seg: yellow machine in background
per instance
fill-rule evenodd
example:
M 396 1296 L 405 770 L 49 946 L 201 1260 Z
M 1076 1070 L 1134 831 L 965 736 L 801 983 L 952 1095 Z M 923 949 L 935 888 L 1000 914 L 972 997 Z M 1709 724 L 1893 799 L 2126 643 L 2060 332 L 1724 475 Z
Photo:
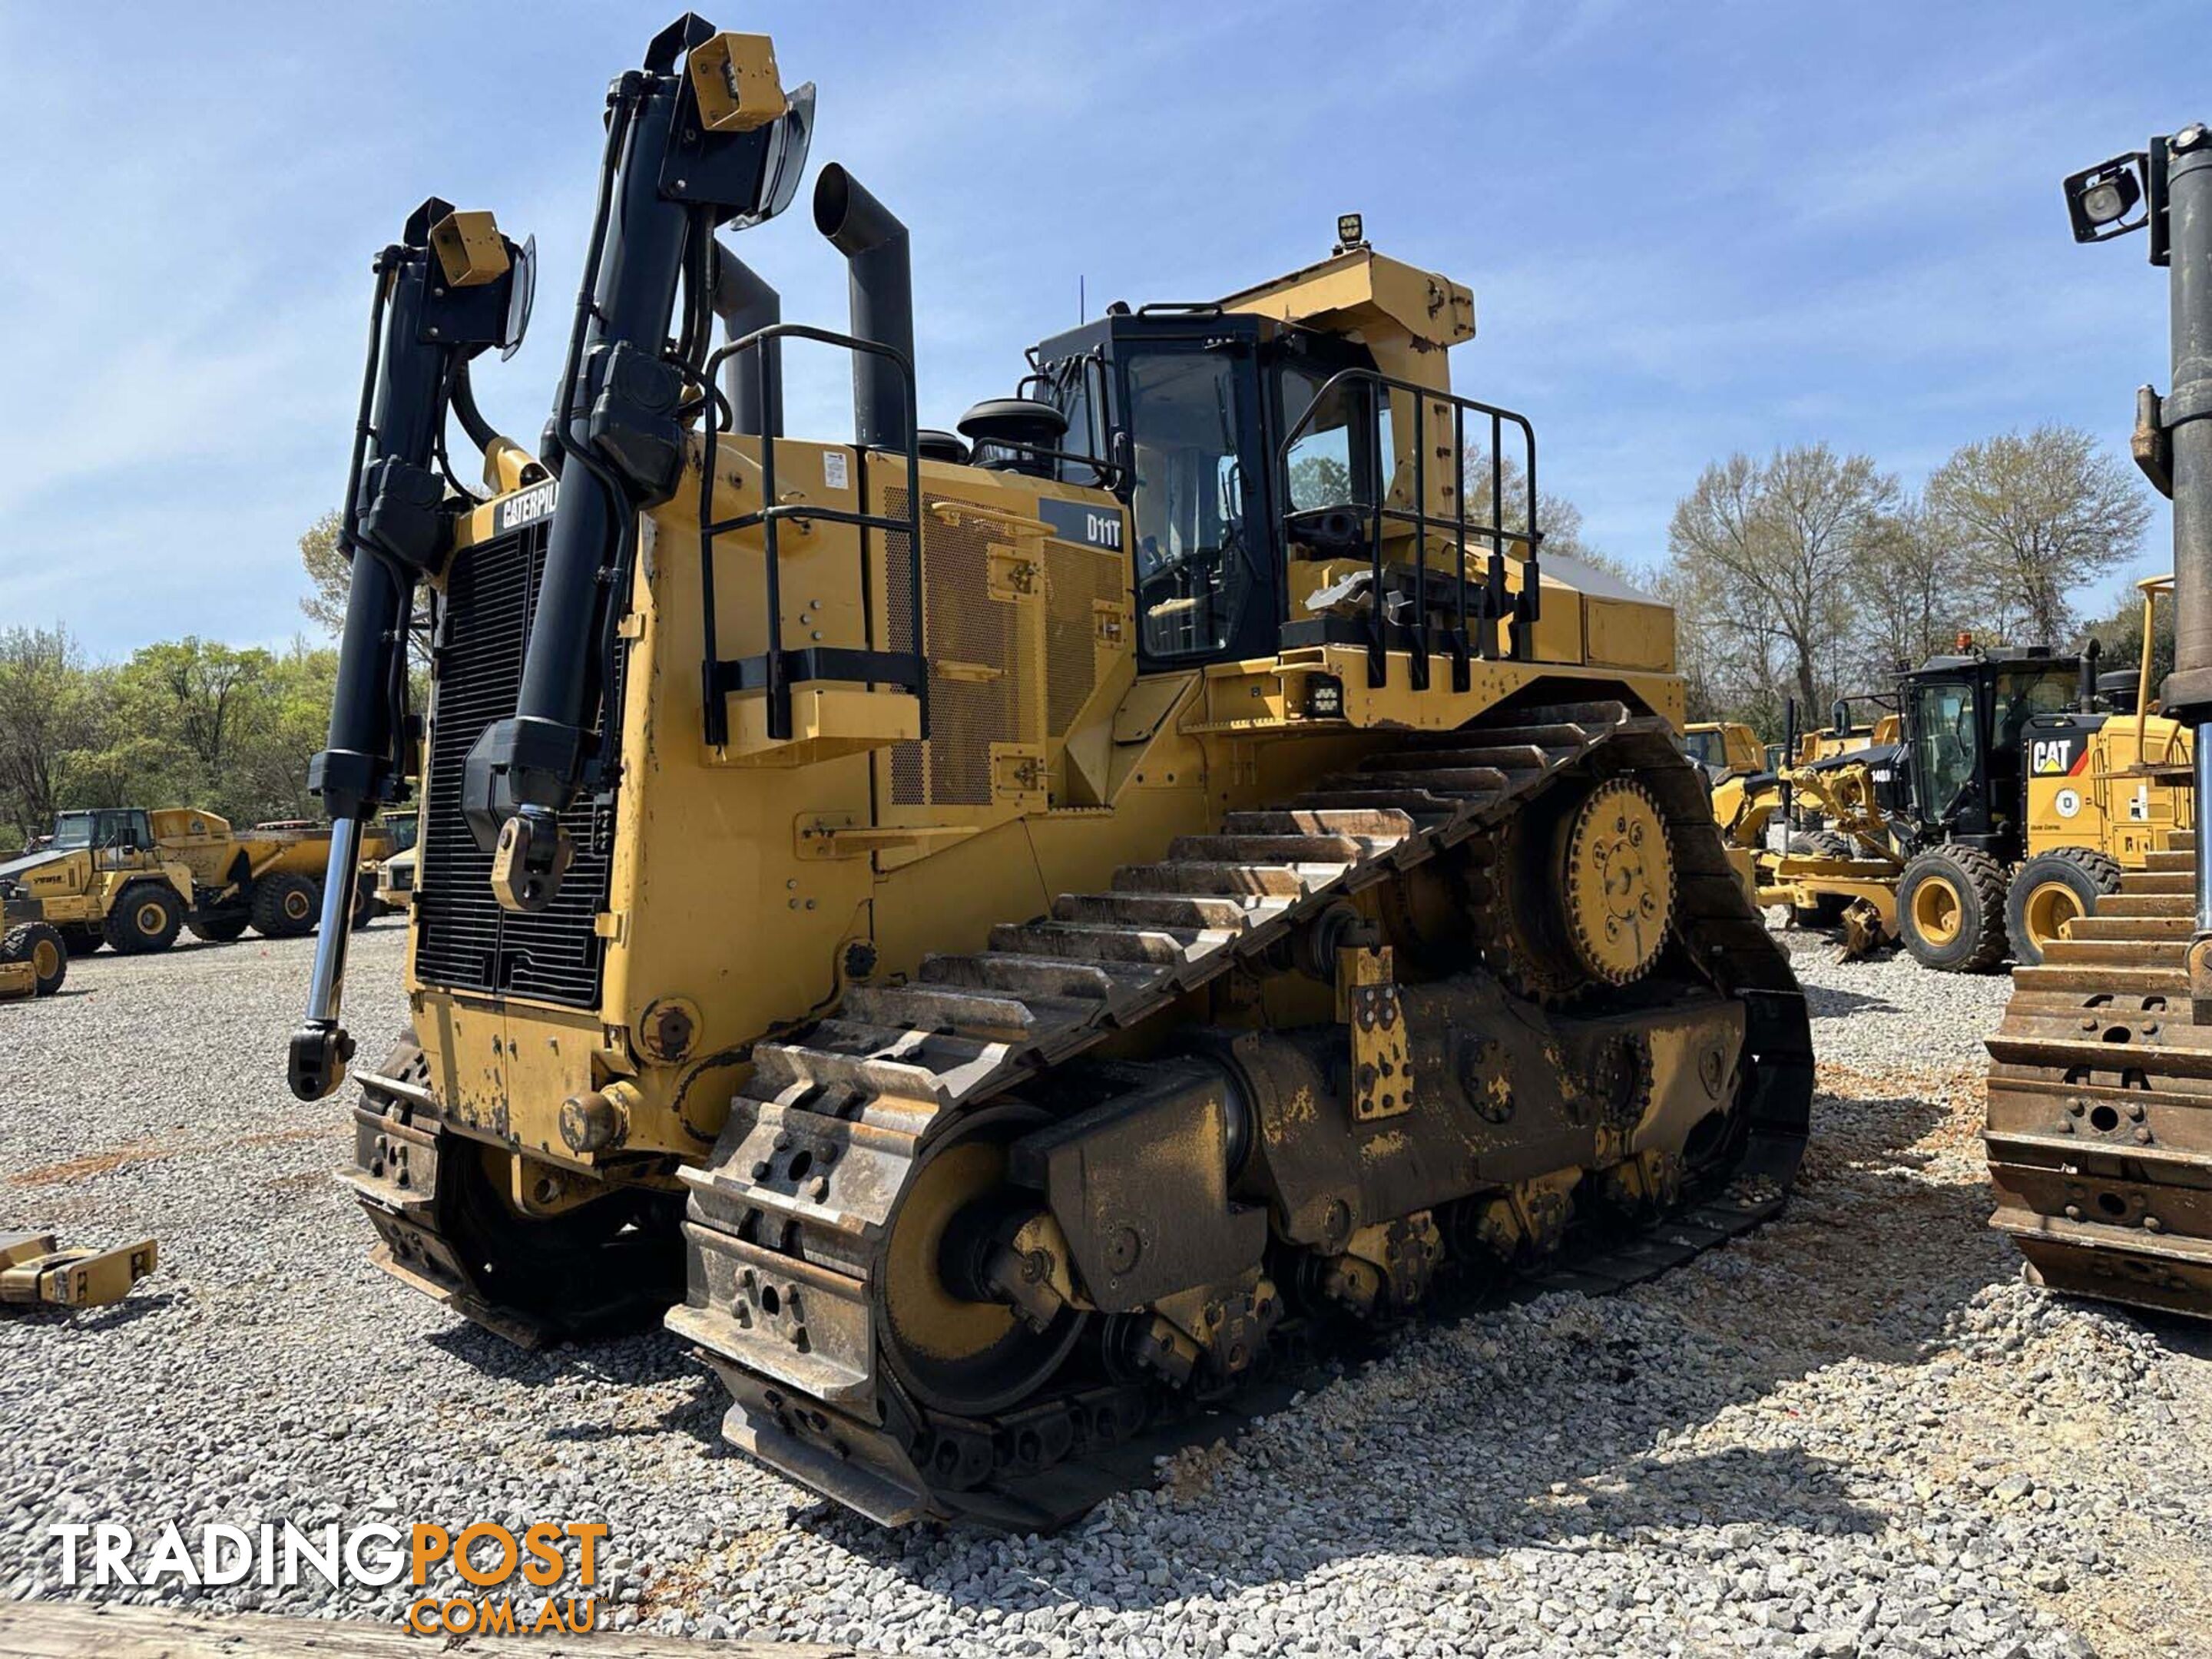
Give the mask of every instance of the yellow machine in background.
M 427 203 L 379 275 L 389 293 L 357 461 L 349 653 L 390 636 L 423 581 L 441 596 L 408 978 L 412 1038 L 362 1079 L 354 1183 L 395 1275 L 499 1331 L 540 1340 L 665 1317 L 727 1382 L 731 1439 L 797 1480 L 886 1523 L 942 1515 L 1033 1528 L 1079 1513 L 1265 1370 L 1417 1310 L 1437 1287 L 1571 1267 L 1595 1285 L 1638 1278 L 1774 1212 L 1801 1152 L 1812 1079 L 1803 997 L 1729 872 L 1700 775 L 1675 746 L 1683 696 L 1666 608 L 1595 571 L 1540 556 L 1534 428 L 1521 416 L 1452 392 L 1447 349 L 1474 332 L 1468 289 L 1374 252 L 1348 220 L 1329 258 L 1206 305 L 1124 307 L 1036 347 L 1021 393 L 971 409 L 956 436 L 917 429 L 905 228 L 840 167 L 819 174 L 816 225 L 851 261 L 850 333 L 763 323 L 761 283 L 708 234 L 773 214 L 805 151 L 811 88 L 783 94 L 767 43 L 683 20 L 616 87 L 601 191 L 544 480 L 447 509 L 434 536 L 400 511 L 465 356 L 505 339 L 494 313 L 426 328 L 454 296 L 443 203 Z M 386 659 L 347 656 L 320 777 L 334 819 L 357 822 L 402 764 Z M 854 357 L 854 440 L 782 436 L 777 351 L 805 346 Z M 304 1097 L 335 1088 L 349 1045 L 337 1017 L 344 940 L 325 933 L 291 1078 Z M 711 349 L 710 297 L 734 343 Z
M 410 848 L 392 855 L 379 866 L 375 897 L 386 914 L 402 914 L 411 910 L 417 861 L 414 849 Z
M 1705 768 L 1716 786 L 1729 779 L 1754 775 L 1766 769 L 1765 753 L 1751 726 L 1739 722 L 1691 722 L 1683 727 L 1683 747 L 1691 758 Z
M 2163 575 L 2142 581 L 2144 653 L 2133 672 L 2098 677 L 2094 648 L 2080 659 L 2035 648 L 2000 648 L 1933 659 L 1899 680 L 1899 711 L 1864 727 L 1839 727 L 1800 740 L 1798 765 L 1716 787 L 1713 807 L 1732 847 L 1753 855 L 1762 904 L 1787 904 L 1801 923 L 1843 927 L 1846 955 L 1900 942 L 1924 965 L 1953 971 L 1993 970 L 2007 957 L 2033 966 L 2049 946 L 2194 821 L 2190 738 L 2150 702 L 2148 642 L 2156 637 L 2157 601 L 2172 586 Z
M 331 833 L 327 824 L 269 823 L 240 833 L 217 815 L 192 809 L 98 809 L 60 814 L 53 833 L 38 850 L 0 864 L 0 915 L 9 924 L 35 921 L 53 927 L 70 950 L 82 955 L 106 945 L 125 955 L 166 951 L 184 927 L 209 941 L 234 941 L 251 926 L 266 938 L 294 937 L 314 931 Z M 360 918 L 374 881 L 356 878 L 356 912 Z M 367 853 L 389 852 L 389 836 L 372 836 Z
M 2148 868 L 2153 852 L 2173 844 L 2176 833 L 2194 826 L 2191 739 L 2188 728 L 2157 712 L 2151 662 L 2160 599 L 2172 599 L 2172 576 L 2165 574 L 2137 583 L 2142 601 L 2142 648 L 2134 674 L 2102 677 L 2114 709 L 2078 743 L 2068 732 L 2029 738 L 2025 815 L 2028 857 L 2012 876 L 2007 912 L 2016 957 L 2034 964 L 2071 922 L 2094 912 L 2100 900 L 2118 892 L 2124 872 Z
M 158 1263 L 158 1245 L 151 1238 L 106 1250 L 61 1248 L 54 1233 L 0 1232 L 0 1310 L 14 1308 L 84 1308 L 106 1305 L 122 1300 L 137 1281 L 152 1273 Z
M 69 955 L 64 940 L 56 929 L 42 922 L 24 922 L 0 927 L 0 1001 L 53 995 L 60 990 L 66 979 Z

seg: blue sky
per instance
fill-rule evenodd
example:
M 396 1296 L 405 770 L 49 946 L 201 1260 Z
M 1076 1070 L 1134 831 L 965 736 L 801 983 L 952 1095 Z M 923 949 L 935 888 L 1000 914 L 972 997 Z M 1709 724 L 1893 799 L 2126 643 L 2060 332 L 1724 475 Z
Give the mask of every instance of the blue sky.
M 913 227 L 924 422 L 940 424 L 1012 383 L 1025 344 L 1076 319 L 1079 276 L 1091 301 L 1208 298 L 1326 255 L 1336 213 L 1360 210 L 1378 247 L 1473 285 L 1480 335 L 1454 355 L 1461 390 L 1528 411 L 1539 428 L 1546 483 L 1580 504 L 1595 544 L 1636 563 L 1661 556 L 1670 507 L 1709 459 L 1813 438 L 1866 451 L 1914 483 L 1961 441 L 2048 419 L 2088 427 L 2124 453 L 2136 384 L 2166 379 L 2164 286 L 2136 240 L 2104 250 L 2070 245 L 2057 181 L 2206 109 L 2201 6 L 1385 3 L 872 5 L 814 0 L 705 11 L 719 25 L 774 33 L 785 76 L 820 84 L 814 163 L 841 160 Z M 1 199 L 0 624 L 66 623 L 99 657 L 185 632 L 276 645 L 300 629 L 295 535 L 341 493 L 365 326 L 368 258 L 426 194 L 495 210 L 510 234 L 537 234 L 543 258 L 538 323 L 523 353 L 479 374 L 479 398 L 494 422 L 532 447 L 550 404 L 586 228 L 605 85 L 674 14 L 673 3 L 434 4 L 109 6 L 96 29 L 63 5 L 0 0 L 0 141 L 16 167 Z M 791 214 L 738 240 L 797 320 L 842 321 L 842 268 L 812 231 L 802 197 Z M 842 436 L 849 421 L 842 364 L 793 362 L 793 431 Z M 2161 510 L 2140 568 L 2166 561 Z

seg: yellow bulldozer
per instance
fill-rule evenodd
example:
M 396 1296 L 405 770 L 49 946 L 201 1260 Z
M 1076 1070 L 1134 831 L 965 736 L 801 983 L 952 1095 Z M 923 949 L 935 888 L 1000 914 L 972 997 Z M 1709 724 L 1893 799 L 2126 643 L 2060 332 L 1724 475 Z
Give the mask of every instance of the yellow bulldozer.
M 713 233 L 762 222 L 794 195 L 812 124 L 812 88 L 786 89 L 768 41 L 684 18 L 614 85 L 585 267 L 544 454 L 528 464 L 475 412 L 468 361 L 516 340 L 529 258 L 488 216 L 426 201 L 377 266 L 378 323 L 342 538 L 353 565 L 339 696 L 313 775 L 338 830 L 335 867 L 404 763 L 397 626 L 425 583 L 440 596 L 407 986 L 413 1035 L 359 1078 L 354 1188 L 402 1281 L 520 1340 L 566 1338 L 665 1317 L 729 1386 L 728 1438 L 793 1479 L 888 1525 L 933 1515 L 1024 1528 L 1063 1522 L 1194 1434 L 1219 1434 L 1255 1377 L 1297 1376 L 1364 1332 L 1512 1276 L 1594 1291 L 1637 1280 L 1754 1224 L 1782 1204 L 1804 1140 L 1813 1066 L 1803 996 L 1729 869 L 1699 772 L 1675 746 L 1683 701 L 1668 611 L 1594 570 L 1542 556 L 1532 424 L 1452 390 L 1447 350 L 1474 333 L 1468 289 L 1374 251 L 1349 216 L 1327 258 L 1205 303 L 1126 305 L 1034 347 L 1018 394 L 976 405 L 951 434 L 918 426 L 906 228 L 840 166 L 820 170 L 812 216 L 850 270 L 847 330 L 778 322 L 776 296 Z M 327 1097 L 346 1070 L 343 931 L 323 933 L 289 1076 L 302 1099 Z M 849 439 L 783 433 L 781 353 L 849 356 L 858 407 Z M 431 469 L 449 412 L 485 453 L 490 501 L 454 495 Z
M 165 951 L 185 927 L 204 940 L 228 943 L 250 927 L 267 938 L 298 937 L 315 930 L 321 912 L 331 835 L 330 826 L 304 822 L 270 822 L 239 832 L 220 816 L 194 809 L 120 808 L 63 812 L 36 849 L 0 864 L 0 928 L 44 923 L 77 956 L 106 946 L 123 955 Z M 374 864 L 342 885 L 348 921 L 367 921 L 374 887 Z M 363 855 L 373 860 L 392 848 L 389 834 L 379 827 L 364 842 Z

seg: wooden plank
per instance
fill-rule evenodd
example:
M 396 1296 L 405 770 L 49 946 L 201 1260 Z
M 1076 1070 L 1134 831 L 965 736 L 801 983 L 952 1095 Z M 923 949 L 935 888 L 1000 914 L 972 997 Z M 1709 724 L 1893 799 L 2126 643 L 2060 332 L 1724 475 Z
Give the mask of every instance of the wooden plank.
M 573 1636 L 471 1638 L 411 1636 L 401 1625 L 290 1619 L 253 1613 L 208 1617 L 118 1605 L 37 1601 L 0 1603 L 0 1659 L 423 1659 L 423 1655 L 479 1656 L 483 1659 L 528 1655 L 542 1659 L 873 1659 L 867 1652 L 846 1646 L 749 1640 L 700 1641 L 634 1632 Z

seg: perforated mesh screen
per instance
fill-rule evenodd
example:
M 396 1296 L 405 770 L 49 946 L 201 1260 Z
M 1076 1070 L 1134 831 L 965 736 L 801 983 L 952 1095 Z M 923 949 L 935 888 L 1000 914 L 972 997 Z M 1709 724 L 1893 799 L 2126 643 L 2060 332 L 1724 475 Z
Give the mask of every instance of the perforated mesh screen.
M 1048 599 L 1045 624 L 1045 650 L 1048 673 L 1047 724 L 1054 736 L 1064 735 L 1096 686 L 1097 601 L 1119 601 L 1127 591 L 1120 555 L 1055 545 L 1047 550 Z
M 446 988 L 528 997 L 578 1007 L 597 1005 L 605 947 L 594 926 L 610 890 L 615 797 L 581 798 L 560 816 L 574 844 L 575 858 L 553 903 L 544 912 L 524 915 L 502 910 L 489 887 L 491 856 L 477 847 L 463 814 L 462 781 L 466 757 L 487 725 L 514 712 L 550 533 L 550 521 L 539 521 L 459 551 L 449 573 L 430 724 L 424 819 L 415 902 L 417 971 L 423 983 Z M 619 655 L 606 718 L 618 722 L 627 659 Z
M 924 539 L 925 635 L 930 663 L 928 741 L 896 745 L 892 757 L 893 803 L 900 805 L 989 805 L 992 798 L 990 745 L 1019 738 L 1015 677 L 1035 673 L 1036 665 L 1020 663 L 1017 606 L 994 600 L 988 593 L 988 526 L 980 520 L 927 519 Z M 905 537 L 887 537 L 891 574 L 888 585 L 894 649 L 906 648 L 899 618 L 907 613 L 901 573 L 906 563 Z M 960 676 L 960 664 L 1005 670 L 997 678 L 981 680 Z M 904 490 L 887 491 L 887 512 L 895 516 L 907 510 Z

